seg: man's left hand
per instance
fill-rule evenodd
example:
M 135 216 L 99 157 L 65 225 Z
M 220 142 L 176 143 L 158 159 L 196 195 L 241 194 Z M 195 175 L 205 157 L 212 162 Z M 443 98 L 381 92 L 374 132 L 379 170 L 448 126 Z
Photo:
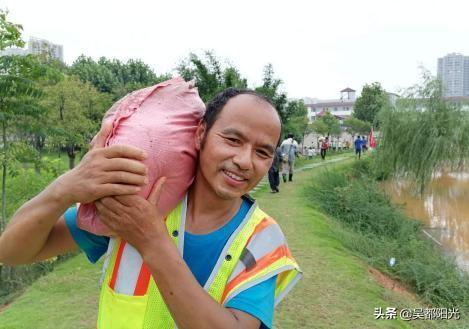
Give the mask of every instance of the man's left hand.
M 167 235 L 167 231 L 164 221 L 164 215 L 159 212 L 157 207 L 163 188 L 166 178 L 162 176 L 154 185 L 147 200 L 138 195 L 126 195 L 107 197 L 100 199 L 95 202 L 99 217 L 114 233 L 129 243 L 139 251 L 142 256 L 149 250 L 151 250 L 152 243 L 155 243 L 163 234 Z

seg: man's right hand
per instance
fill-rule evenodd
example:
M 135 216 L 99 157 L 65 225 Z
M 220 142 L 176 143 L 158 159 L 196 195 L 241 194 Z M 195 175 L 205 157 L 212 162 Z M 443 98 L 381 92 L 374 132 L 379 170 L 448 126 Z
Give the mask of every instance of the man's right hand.
M 58 179 L 59 190 L 61 195 L 66 196 L 69 203 L 89 203 L 101 198 L 108 196 L 135 194 L 139 192 L 142 186 L 148 183 L 147 172 L 147 168 L 141 161 L 146 159 L 147 155 L 144 151 L 134 147 L 122 145 L 117 145 L 104 147 L 106 139 L 113 125 L 108 122 L 101 130 L 93 140 L 91 144 L 91 149 L 83 158 L 78 166 L 65 174 Z

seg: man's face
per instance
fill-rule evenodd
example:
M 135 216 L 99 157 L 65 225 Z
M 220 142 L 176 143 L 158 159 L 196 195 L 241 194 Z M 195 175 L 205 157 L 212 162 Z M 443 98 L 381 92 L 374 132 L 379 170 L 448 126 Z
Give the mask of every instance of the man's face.
M 226 200 L 237 198 L 250 191 L 264 177 L 271 165 L 281 128 L 279 117 L 271 105 L 251 95 L 239 95 L 229 100 L 218 116 L 212 127 L 206 135 L 203 125 L 199 127 L 197 135 L 197 148 L 200 150 L 197 183 L 203 183 L 219 197 Z M 204 137 L 204 144 L 200 145 Z

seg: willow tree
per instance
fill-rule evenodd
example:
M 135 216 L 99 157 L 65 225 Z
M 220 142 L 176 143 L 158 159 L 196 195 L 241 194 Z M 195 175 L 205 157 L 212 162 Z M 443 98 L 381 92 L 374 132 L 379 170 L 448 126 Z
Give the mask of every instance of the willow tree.
M 386 109 L 380 114 L 381 130 L 381 139 L 379 144 L 377 162 L 380 169 L 385 174 L 408 178 L 417 183 L 421 193 L 436 172 L 448 170 L 463 170 L 469 156 L 469 114 L 461 109 L 461 103 L 457 103 L 443 97 L 443 88 L 441 82 L 433 77 L 428 73 L 424 73 L 422 83 L 407 90 L 402 99 L 398 101 L 395 107 Z

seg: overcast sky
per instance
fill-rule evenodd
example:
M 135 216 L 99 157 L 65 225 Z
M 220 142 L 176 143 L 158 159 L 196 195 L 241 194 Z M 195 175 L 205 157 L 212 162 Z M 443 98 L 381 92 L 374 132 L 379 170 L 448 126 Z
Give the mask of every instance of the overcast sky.
M 219 59 L 228 60 L 238 68 L 252 86 L 261 82 L 263 66 L 267 63 L 273 64 L 276 75 L 284 81 L 284 89 L 290 97 L 338 98 L 340 89 L 351 87 L 359 92 L 364 84 L 379 81 L 390 93 L 418 82 L 421 64 L 435 74 L 437 58 L 454 51 L 469 55 L 469 1 L 443 0 L 436 1 L 406 0 L 381 1 L 373 0 L 272 1 L 240 0 L 235 1 L 209 0 L 186 1 L 98 0 L 63 1 L 44 0 L 38 1 L 8 0 L 0 2 L 0 7 L 10 10 L 9 19 L 23 25 L 25 41 L 32 35 L 64 46 L 65 61 L 70 65 L 81 53 L 97 59 L 101 56 L 120 59 L 139 58 L 150 65 L 158 73 L 171 72 L 180 60 L 192 52 L 200 54 L 205 50 L 213 50 Z

